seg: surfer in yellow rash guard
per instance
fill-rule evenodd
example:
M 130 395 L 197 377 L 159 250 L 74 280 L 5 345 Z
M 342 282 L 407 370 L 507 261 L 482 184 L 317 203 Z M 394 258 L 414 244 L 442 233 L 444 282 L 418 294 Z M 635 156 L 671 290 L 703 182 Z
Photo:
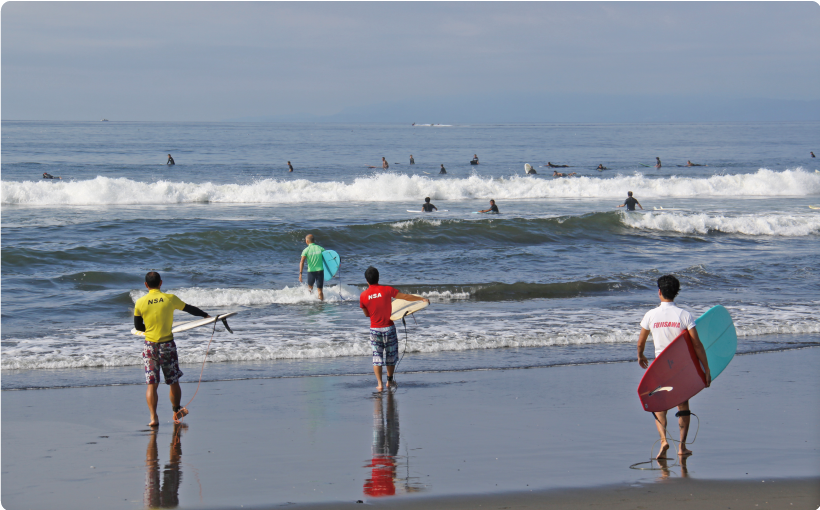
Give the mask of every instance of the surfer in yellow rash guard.
M 649 366 L 649 362 L 643 353 L 650 330 L 652 331 L 656 357 L 686 328 L 689 332 L 695 352 L 704 369 L 707 388 L 711 383 L 711 376 L 705 350 L 699 338 L 692 315 L 674 305 L 674 300 L 680 289 L 680 282 L 673 275 L 665 275 L 657 280 L 659 297 L 661 302 L 660 306 L 646 313 L 641 323 L 641 330 L 638 342 L 638 360 L 641 367 L 645 369 Z M 690 413 L 688 400 L 677 406 L 680 432 L 680 447 L 678 453 L 681 457 L 693 454 L 690 450 L 686 449 L 686 442 L 690 421 Z M 661 447 L 656 459 L 664 459 L 669 446 L 666 436 L 666 428 L 667 422 L 666 411 L 653 413 L 656 419 L 656 426 L 661 438 Z
M 206 318 L 211 316 L 194 306 L 186 304 L 175 295 L 161 292 L 162 279 L 158 272 L 146 273 L 145 286 L 150 291 L 136 302 L 134 312 L 134 328 L 145 333 L 145 338 L 142 355 L 144 364 L 146 382 L 148 386 L 146 392 L 146 400 L 149 408 L 151 420 L 148 426 L 155 427 L 159 425 L 157 413 L 158 391 L 161 369 L 166 383 L 170 388 L 169 394 L 174 413 L 182 412 L 184 416 L 188 412 L 181 407 L 181 389 L 178 381 L 183 374 L 179 367 L 176 347 L 171 330 L 174 310 L 181 310 L 193 315 Z
M 323 301 L 324 264 L 322 254 L 325 250 L 320 246 L 314 243 L 314 235 L 308 234 L 305 239 L 305 243 L 309 246 L 302 251 L 299 268 L 299 282 L 302 282 L 302 274 L 306 260 L 308 264 L 308 289 L 312 293 L 314 282 L 318 290 L 318 298 Z

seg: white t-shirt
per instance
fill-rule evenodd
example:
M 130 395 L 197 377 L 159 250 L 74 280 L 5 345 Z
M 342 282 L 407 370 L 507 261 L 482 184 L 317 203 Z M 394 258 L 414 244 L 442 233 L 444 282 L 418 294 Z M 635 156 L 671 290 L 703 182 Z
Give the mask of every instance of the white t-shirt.
M 647 312 L 640 324 L 642 328 L 651 331 L 655 348 L 655 356 L 657 357 L 682 331 L 691 329 L 695 327 L 695 321 L 690 313 L 678 307 L 672 302 L 661 302 L 660 306 Z

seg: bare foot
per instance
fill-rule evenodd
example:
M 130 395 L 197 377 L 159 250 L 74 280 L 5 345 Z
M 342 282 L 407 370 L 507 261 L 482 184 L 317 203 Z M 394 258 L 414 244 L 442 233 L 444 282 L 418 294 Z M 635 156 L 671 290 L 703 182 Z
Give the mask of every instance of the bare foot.
M 157 420 L 153 420 L 147 425 L 150 427 L 158 427 L 159 423 Z
M 692 451 L 685 448 L 686 447 L 681 447 L 678 452 L 678 455 L 682 457 L 692 455 L 693 453 Z
M 657 459 L 666 459 L 666 453 L 669 448 L 669 446 L 668 442 L 665 442 L 661 444 L 661 446 L 660 450 L 656 458 Z
M 383 385 L 381 384 L 380 383 L 377 387 L 377 391 L 381 392 L 383 389 Z

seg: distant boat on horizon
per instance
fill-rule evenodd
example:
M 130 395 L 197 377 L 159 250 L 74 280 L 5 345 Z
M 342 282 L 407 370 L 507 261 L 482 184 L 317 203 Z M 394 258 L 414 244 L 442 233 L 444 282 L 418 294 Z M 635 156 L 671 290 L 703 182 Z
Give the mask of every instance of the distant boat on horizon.
M 102 121 L 100 122 L 108 122 L 109 120 L 104 118 L 100 120 Z

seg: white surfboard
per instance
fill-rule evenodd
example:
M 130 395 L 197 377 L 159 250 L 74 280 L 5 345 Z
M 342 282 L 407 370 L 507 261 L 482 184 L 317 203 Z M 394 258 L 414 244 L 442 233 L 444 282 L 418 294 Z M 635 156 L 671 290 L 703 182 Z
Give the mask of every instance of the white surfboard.
M 684 209 L 676 208 L 670 208 L 658 207 L 654 207 L 654 210 L 657 211 L 681 211 Z
M 531 164 L 528 163 L 524 165 L 524 173 L 528 175 L 534 173 L 533 168 Z
M 395 321 L 400 320 L 408 314 L 412 314 L 428 306 L 428 303 L 424 301 L 408 301 L 400 299 L 397 299 L 392 302 L 391 320 Z
M 414 210 L 407 210 L 407 212 L 413 213 L 428 214 L 432 214 L 437 212 L 441 213 L 442 212 L 449 212 L 449 210 L 441 210 L 433 211 L 429 213 L 425 213 L 424 211 Z
M 189 321 L 181 322 L 175 322 L 172 327 L 172 333 L 176 333 L 189 330 L 198 327 L 214 323 L 214 322 L 234 316 L 238 312 L 231 312 L 229 313 L 223 314 L 216 316 Z M 131 333 L 140 336 L 145 336 L 144 332 L 133 329 L 132 328 Z

